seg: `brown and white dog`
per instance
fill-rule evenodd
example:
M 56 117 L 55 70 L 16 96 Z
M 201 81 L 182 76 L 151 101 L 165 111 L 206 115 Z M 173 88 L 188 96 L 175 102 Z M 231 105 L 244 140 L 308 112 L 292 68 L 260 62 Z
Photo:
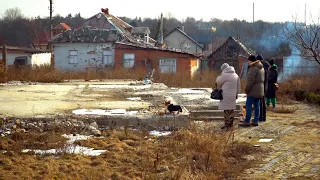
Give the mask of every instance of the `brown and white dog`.
M 182 109 L 180 105 L 173 105 L 170 100 L 165 100 L 165 105 L 167 108 L 167 110 L 171 113 L 169 114 L 174 114 L 176 111 L 178 115 L 181 111 L 182 113 Z

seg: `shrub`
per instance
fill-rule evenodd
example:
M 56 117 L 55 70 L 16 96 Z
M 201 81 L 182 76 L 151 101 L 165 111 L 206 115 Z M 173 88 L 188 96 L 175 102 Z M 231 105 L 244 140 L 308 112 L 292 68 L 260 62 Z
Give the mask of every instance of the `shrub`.
M 303 101 L 305 98 L 304 93 L 306 93 L 302 90 L 297 90 L 295 91 L 294 92 L 294 96 L 297 101 Z

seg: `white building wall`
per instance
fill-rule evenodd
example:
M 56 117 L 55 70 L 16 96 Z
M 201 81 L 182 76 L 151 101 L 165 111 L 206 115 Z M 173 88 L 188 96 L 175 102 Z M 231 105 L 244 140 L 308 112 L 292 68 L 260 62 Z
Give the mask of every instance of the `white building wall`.
M 105 50 L 109 50 L 112 52 L 111 56 L 114 64 L 114 48 L 111 43 L 55 43 L 54 45 L 53 43 L 54 51 L 54 59 L 55 69 L 57 70 L 70 71 L 74 71 L 78 72 L 81 71 L 85 71 L 89 68 L 104 68 L 103 59 L 103 51 Z M 70 63 L 70 60 L 69 51 L 74 50 L 78 51 L 77 58 L 77 63 Z
M 31 59 L 31 65 L 38 65 L 36 66 L 45 65 L 50 65 L 51 63 L 51 53 L 41 53 L 37 54 L 32 54 Z

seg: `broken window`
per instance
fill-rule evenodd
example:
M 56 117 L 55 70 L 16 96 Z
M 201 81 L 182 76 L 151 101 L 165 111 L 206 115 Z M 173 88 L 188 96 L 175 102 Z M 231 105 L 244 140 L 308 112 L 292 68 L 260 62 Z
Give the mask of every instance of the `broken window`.
M 131 53 L 125 53 L 123 56 L 123 64 L 125 68 L 132 68 L 134 66 L 135 58 L 135 54 Z
M 176 59 L 160 59 L 159 62 L 160 69 L 161 73 L 176 73 Z
M 106 65 L 113 65 L 112 52 L 113 51 L 103 51 L 103 64 Z
M 72 64 L 77 64 L 78 62 L 78 51 L 76 50 L 69 50 L 69 63 Z

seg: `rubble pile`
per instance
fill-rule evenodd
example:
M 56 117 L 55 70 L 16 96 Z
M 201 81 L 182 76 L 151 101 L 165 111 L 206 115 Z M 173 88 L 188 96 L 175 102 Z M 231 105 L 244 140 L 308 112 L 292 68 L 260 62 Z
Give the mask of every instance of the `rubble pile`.
M 94 120 L 86 119 L 82 119 L 80 120 L 72 118 L 57 118 L 41 120 L 37 119 L 30 119 L 8 118 L 0 118 L 0 132 L 1 136 L 5 136 L 12 133 L 16 131 L 21 132 L 26 132 L 30 131 L 35 132 L 41 132 L 50 131 L 61 132 L 80 133 L 97 136 L 101 136 L 101 132 L 97 124 Z

